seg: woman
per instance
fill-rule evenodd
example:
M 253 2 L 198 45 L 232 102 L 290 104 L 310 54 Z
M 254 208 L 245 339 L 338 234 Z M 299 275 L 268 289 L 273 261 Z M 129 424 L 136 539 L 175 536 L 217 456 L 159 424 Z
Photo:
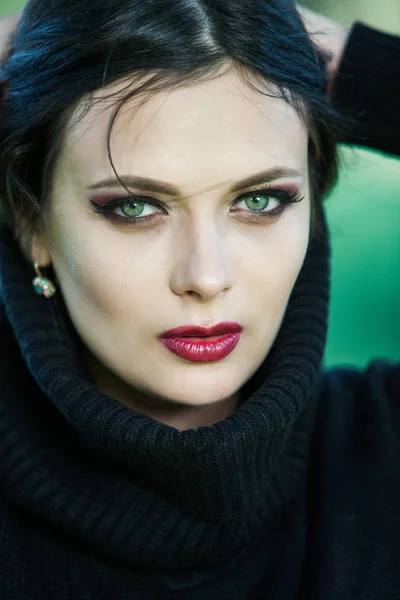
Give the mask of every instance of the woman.
M 399 367 L 377 360 L 364 372 L 347 369 L 324 372 L 321 367 L 327 328 L 329 288 L 329 241 L 321 201 L 335 181 L 337 169 L 335 148 L 342 121 L 327 102 L 324 60 L 309 40 L 295 7 L 289 2 L 194 3 L 144 0 L 66 1 L 30 0 L 3 64 L 0 183 L 3 226 L 0 247 L 2 298 L 0 377 L 1 443 L 1 593 L 4 598 L 230 599 L 394 598 L 400 585 L 396 555 L 399 532 Z

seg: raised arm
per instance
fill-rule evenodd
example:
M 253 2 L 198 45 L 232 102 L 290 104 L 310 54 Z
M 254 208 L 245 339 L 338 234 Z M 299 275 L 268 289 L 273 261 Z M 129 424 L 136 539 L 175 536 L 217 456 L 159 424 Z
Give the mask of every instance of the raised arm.
M 331 79 L 329 89 L 329 93 L 332 104 L 338 108 L 342 114 L 353 119 L 354 125 L 343 142 L 362 145 L 400 156 L 400 37 L 377 31 L 357 21 L 349 30 L 331 20 L 299 6 L 299 11 L 308 32 L 317 45 L 327 56 L 327 64 Z

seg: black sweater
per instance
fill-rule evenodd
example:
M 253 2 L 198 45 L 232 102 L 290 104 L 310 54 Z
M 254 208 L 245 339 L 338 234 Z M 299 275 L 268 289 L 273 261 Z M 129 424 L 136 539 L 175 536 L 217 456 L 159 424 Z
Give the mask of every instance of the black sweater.
M 10 235 L 0 232 L 0 275 L 3 286 L 0 318 L 0 600 L 215 600 L 349 600 L 392 600 L 400 597 L 400 366 L 384 360 L 373 361 L 366 370 L 341 368 L 326 372 L 321 366 L 326 339 L 329 297 L 329 232 L 313 241 L 292 294 L 281 329 L 270 353 L 248 386 L 249 398 L 232 416 L 210 427 L 180 432 L 129 409 L 93 387 L 80 359 L 79 343 L 58 294 L 49 300 L 35 295 L 31 287 L 32 273 Z M 361 122 L 351 141 L 400 154 L 399 83 L 400 41 L 358 24 L 352 32 L 335 90 L 334 102 Z

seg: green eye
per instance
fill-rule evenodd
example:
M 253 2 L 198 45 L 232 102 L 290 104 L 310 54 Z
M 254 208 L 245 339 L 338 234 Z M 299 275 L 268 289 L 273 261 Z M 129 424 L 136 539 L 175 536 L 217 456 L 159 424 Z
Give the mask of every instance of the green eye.
M 246 206 L 252 211 L 262 211 L 266 209 L 269 204 L 270 199 L 268 196 L 254 195 L 253 196 L 249 196 L 245 201 Z
M 139 202 L 132 200 L 130 200 L 120 205 L 120 209 L 123 214 L 128 217 L 132 218 L 140 216 L 143 212 L 145 204 L 144 202 Z

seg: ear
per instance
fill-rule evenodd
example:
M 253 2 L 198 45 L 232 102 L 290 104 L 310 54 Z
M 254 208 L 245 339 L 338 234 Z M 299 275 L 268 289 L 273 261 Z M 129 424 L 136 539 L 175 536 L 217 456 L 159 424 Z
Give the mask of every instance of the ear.
M 31 244 L 31 260 L 34 265 L 35 261 L 41 267 L 47 267 L 51 265 L 52 261 L 51 256 L 46 237 L 44 233 L 34 233 L 32 237 Z
M 49 267 L 52 261 L 50 250 L 43 224 L 39 224 L 36 220 L 32 220 L 33 216 L 31 210 L 21 210 L 16 216 L 16 234 L 21 250 L 27 259 L 32 265 L 36 262 L 41 267 Z

